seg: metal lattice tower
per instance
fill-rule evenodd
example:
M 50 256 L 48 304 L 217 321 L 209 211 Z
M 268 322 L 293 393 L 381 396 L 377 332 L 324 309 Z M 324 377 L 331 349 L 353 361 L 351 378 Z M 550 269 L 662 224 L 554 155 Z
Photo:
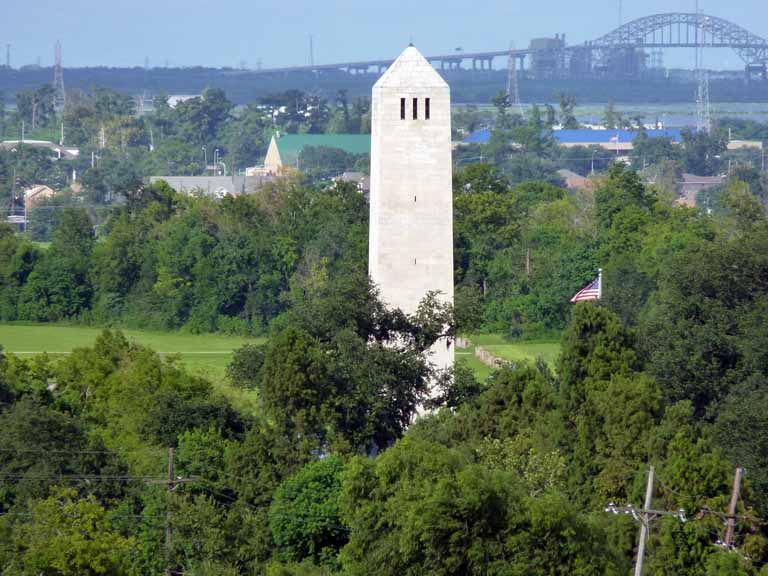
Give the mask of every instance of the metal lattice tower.
M 55 54 L 54 77 L 53 85 L 55 93 L 54 98 L 54 106 L 55 110 L 59 111 L 63 110 L 66 104 L 66 94 L 64 84 L 62 61 L 62 49 L 61 42 L 57 40 L 55 47 Z
M 507 95 L 510 105 L 515 107 L 521 116 L 524 115 L 520 97 L 519 83 L 519 79 L 517 71 L 517 57 L 515 53 L 515 48 L 514 43 L 511 43 L 510 48 L 508 63 Z
M 711 129 L 711 112 L 709 86 L 709 74 L 704 65 L 704 47 L 706 43 L 706 36 L 709 19 L 699 12 L 699 24 L 697 28 L 696 69 L 696 73 L 698 86 L 697 91 L 697 132 L 710 134 Z

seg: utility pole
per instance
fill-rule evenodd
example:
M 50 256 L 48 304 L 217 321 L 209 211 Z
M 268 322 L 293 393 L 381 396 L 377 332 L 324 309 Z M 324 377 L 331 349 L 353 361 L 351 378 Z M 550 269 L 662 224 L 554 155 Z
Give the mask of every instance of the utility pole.
M 618 25 L 620 29 L 623 24 L 623 5 L 622 0 L 618 0 Z
M 166 564 L 165 575 L 169 576 L 173 573 L 172 560 L 172 541 L 173 533 L 171 519 L 171 513 L 172 495 L 174 491 L 179 485 L 187 483 L 195 482 L 196 478 L 184 478 L 175 475 L 174 464 L 174 448 L 170 447 L 168 450 L 168 471 L 167 480 L 153 480 L 146 482 L 149 484 L 162 485 L 166 485 L 168 490 L 165 538 L 165 546 Z
M 172 541 L 171 508 L 171 496 L 175 487 L 174 464 L 174 447 L 169 447 L 168 464 L 168 478 L 167 482 L 168 494 L 168 500 L 166 526 L 165 552 L 166 554 L 166 574 L 171 575 Z
M 314 59 L 315 61 L 314 54 L 314 36 L 310 34 L 309 41 L 309 64 L 310 66 L 314 66 Z
M 682 522 L 686 522 L 685 510 L 671 511 L 656 510 L 651 508 L 653 496 L 655 477 L 655 467 L 650 465 L 648 476 L 645 498 L 644 508 L 638 510 L 631 505 L 622 507 L 610 502 L 605 511 L 618 515 L 622 513 L 630 515 L 641 524 L 636 563 L 634 572 L 634 576 L 642 576 L 646 544 L 648 538 L 650 523 L 660 517 L 669 516 L 678 518 Z
M 36 94 L 32 94 L 32 130 L 34 131 L 37 126 L 37 111 L 38 103 Z
M 724 544 L 727 550 L 731 550 L 733 547 L 733 541 L 736 523 L 736 509 L 739 499 L 741 482 L 743 474 L 743 468 L 737 466 L 735 473 L 731 498 L 729 506 L 727 526 Z
M 531 250 L 529 246 L 526 250 L 526 257 L 525 262 L 526 276 L 530 278 L 531 270 Z
M 637 555 L 634 576 L 642 576 L 645 552 L 645 547 L 648 536 L 648 519 L 647 514 L 642 517 L 640 532 L 640 537 L 638 545 Z M 649 470 L 644 505 L 645 510 L 650 510 L 652 505 L 653 492 L 655 476 L 655 469 L 652 465 Z
M 519 78 L 517 70 L 517 59 L 514 42 L 510 44 L 510 49 L 508 63 L 507 94 L 509 105 L 517 108 L 518 113 L 524 117 L 524 113 L 520 99 Z

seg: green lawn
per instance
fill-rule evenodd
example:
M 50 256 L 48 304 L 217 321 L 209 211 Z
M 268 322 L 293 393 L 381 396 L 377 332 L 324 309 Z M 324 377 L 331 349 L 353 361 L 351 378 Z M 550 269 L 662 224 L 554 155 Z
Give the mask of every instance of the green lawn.
M 241 407 L 254 401 L 253 394 L 232 388 L 226 378 L 226 369 L 231 359 L 233 351 L 246 343 L 259 343 L 265 340 L 219 335 L 199 335 L 128 330 L 122 331 L 129 340 L 150 348 L 165 356 L 177 356 L 180 363 L 196 374 L 206 377 Z M 0 343 L 6 351 L 22 357 L 27 357 L 45 352 L 51 355 L 62 355 L 70 353 L 74 348 L 91 346 L 102 329 L 76 326 L 0 324 Z M 464 360 L 480 379 L 484 380 L 493 371 L 474 357 L 474 345 L 481 346 L 496 356 L 511 361 L 535 361 L 540 355 L 551 367 L 555 366 L 560 347 L 558 340 L 508 341 L 500 334 L 479 334 L 470 336 L 473 348 L 455 350 L 457 360 Z
M 245 402 L 249 400 L 249 394 L 233 389 L 226 380 L 225 370 L 231 359 L 233 351 L 248 342 L 259 343 L 265 340 L 218 335 L 197 335 L 177 333 L 167 333 L 131 330 L 121 330 L 128 339 L 152 349 L 164 356 L 177 356 L 180 363 L 194 373 L 205 377 L 238 402 Z M 64 355 L 79 347 L 91 346 L 103 329 L 74 326 L 52 325 L 30 325 L 0 324 L 0 343 L 5 351 L 13 353 L 21 357 L 27 357 L 45 352 L 51 355 Z
M 479 378 L 484 379 L 493 371 L 474 357 L 475 346 L 481 346 L 495 356 L 509 361 L 518 362 L 528 361 L 533 363 L 539 356 L 554 369 L 560 350 L 559 340 L 553 339 L 549 340 L 513 341 L 506 340 L 502 334 L 479 334 L 468 336 L 473 346 L 467 349 L 457 349 L 457 359 L 466 359 L 470 368 L 474 371 Z

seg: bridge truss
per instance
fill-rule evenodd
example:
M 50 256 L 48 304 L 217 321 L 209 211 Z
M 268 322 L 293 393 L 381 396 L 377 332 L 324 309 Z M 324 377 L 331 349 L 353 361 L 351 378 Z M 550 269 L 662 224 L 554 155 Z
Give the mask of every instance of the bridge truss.
M 592 49 L 629 48 L 732 48 L 747 65 L 764 64 L 768 59 L 768 40 L 762 38 L 737 25 L 717 17 L 693 13 L 671 13 L 652 15 L 629 22 L 613 31 L 585 45 Z
M 599 38 L 582 44 L 566 46 L 562 37 L 562 46 L 554 50 L 548 48 L 548 60 L 561 63 L 559 73 L 565 76 L 590 74 L 604 62 L 617 55 L 636 59 L 644 57 L 642 53 L 645 49 L 688 48 L 729 48 L 734 50 L 745 63 L 748 76 L 755 71 L 767 79 L 766 66 L 768 62 L 768 41 L 733 23 L 717 17 L 694 13 L 667 13 L 648 16 L 627 23 Z M 427 57 L 430 62 L 441 70 L 453 70 L 468 69 L 481 72 L 494 71 L 494 60 L 504 58 L 507 69 L 525 70 L 526 61 L 530 60 L 534 65 L 540 52 L 533 48 L 526 49 L 477 52 L 457 52 Z M 330 64 L 264 69 L 253 72 L 258 74 L 319 73 L 380 74 L 392 63 L 390 59 Z M 517 59 L 510 65 L 508 58 Z

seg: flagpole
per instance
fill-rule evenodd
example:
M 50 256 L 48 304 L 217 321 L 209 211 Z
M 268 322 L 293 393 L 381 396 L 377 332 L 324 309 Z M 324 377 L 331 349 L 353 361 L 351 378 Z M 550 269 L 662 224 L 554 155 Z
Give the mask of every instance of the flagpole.
M 602 272 L 603 272 L 602 268 L 598 270 L 598 300 L 602 300 Z

